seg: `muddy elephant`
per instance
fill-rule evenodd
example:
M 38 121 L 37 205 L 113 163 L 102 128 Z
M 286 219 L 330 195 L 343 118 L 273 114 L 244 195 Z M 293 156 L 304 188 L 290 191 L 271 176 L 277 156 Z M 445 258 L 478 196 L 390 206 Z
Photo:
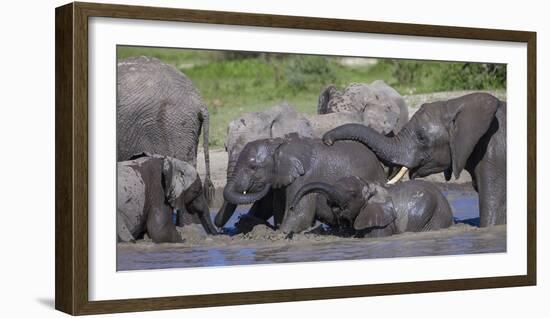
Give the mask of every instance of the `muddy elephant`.
M 233 205 L 254 203 L 269 195 L 273 195 L 273 201 L 275 205 L 254 209 L 249 212 L 253 217 L 266 220 L 273 216 L 275 227 L 279 227 L 284 233 L 297 233 L 305 230 L 312 226 L 316 218 L 325 223 L 333 223 L 333 215 L 323 198 L 311 197 L 303 200 L 293 210 L 289 211 L 290 201 L 295 195 L 297 190 L 305 184 L 312 182 L 335 182 L 343 174 L 356 175 L 368 180 L 384 182 L 385 176 L 381 165 L 375 155 L 366 147 L 360 144 L 352 142 L 340 143 L 332 147 L 325 146 L 320 139 L 302 138 L 294 133 L 283 138 L 267 139 L 259 140 L 248 143 L 240 154 L 234 170 L 234 177 L 230 179 L 224 189 L 224 199 Z M 230 211 L 222 211 L 216 217 L 216 221 L 225 224 L 232 214 L 222 214 Z
M 177 231 L 173 221 L 173 209 L 178 211 L 176 222 L 177 226 L 183 226 L 182 214 L 186 211 L 197 216 L 207 233 L 213 234 L 217 232 L 211 221 L 208 207 L 200 179 L 197 172 L 193 166 L 183 161 L 170 157 L 143 153 L 133 156 L 129 160 L 117 163 L 117 240 L 126 242 L 133 241 L 147 233 L 152 240 L 157 243 L 168 242 L 182 242 L 181 237 Z
M 250 142 L 262 139 L 279 138 L 291 133 L 296 133 L 300 136 L 307 137 L 312 137 L 313 129 L 307 118 L 303 115 L 297 112 L 293 107 L 286 103 L 280 103 L 261 112 L 256 112 L 246 113 L 230 122 L 228 126 L 225 144 L 225 148 L 228 153 L 227 176 L 227 184 L 234 178 L 234 171 L 240 154 L 244 147 Z M 229 219 L 224 217 L 233 215 L 237 205 L 224 200 L 217 214 L 215 221 L 216 226 L 223 227 Z M 274 204 L 277 204 L 273 200 L 273 194 L 269 193 L 264 197 L 255 202 L 251 210 L 267 209 L 271 210 Z
M 347 176 L 340 179 L 332 185 L 327 183 L 321 182 L 306 184 L 298 191 L 291 204 L 291 208 L 298 205 L 302 198 L 311 193 L 318 193 L 326 196 L 328 204 L 331 208 L 340 227 L 351 228 L 368 237 L 379 237 L 408 232 L 420 232 L 448 228 L 454 223 L 451 207 L 446 199 L 436 186 L 426 181 L 413 180 L 389 186 L 384 184 L 373 182 L 367 182 L 356 176 Z
M 207 107 L 191 80 L 173 66 L 164 63 L 156 58 L 141 56 L 120 60 L 117 65 L 117 161 L 128 160 L 134 153 L 147 152 L 169 156 L 187 162 L 196 167 L 197 150 L 201 131 L 202 129 L 206 171 L 204 186 L 205 191 L 208 201 L 212 199 L 214 189 L 210 179 L 210 170 L 208 146 L 209 115 Z
M 318 114 L 325 114 L 343 112 L 354 113 L 359 114 L 362 118 L 362 123 L 385 135 L 390 134 L 397 134 L 407 122 L 409 117 L 408 110 L 404 100 L 398 92 L 381 80 L 377 80 L 370 84 L 362 83 L 353 83 L 346 87 L 343 91 L 339 91 L 334 85 L 330 85 L 323 89 L 319 97 L 317 111 Z
M 480 226 L 482 227 L 506 223 L 506 103 L 487 93 L 474 93 L 453 99 L 425 104 L 421 106 L 411 119 L 395 137 L 386 137 L 363 125 L 350 124 L 339 127 L 325 134 L 323 141 L 329 145 L 338 140 L 357 140 L 372 149 L 381 160 L 403 167 L 398 175 L 402 175 L 408 171 L 410 178 L 423 177 L 436 173 L 443 172 L 447 181 L 454 175 L 457 179 L 464 169 L 470 173 L 475 190 L 479 193 Z

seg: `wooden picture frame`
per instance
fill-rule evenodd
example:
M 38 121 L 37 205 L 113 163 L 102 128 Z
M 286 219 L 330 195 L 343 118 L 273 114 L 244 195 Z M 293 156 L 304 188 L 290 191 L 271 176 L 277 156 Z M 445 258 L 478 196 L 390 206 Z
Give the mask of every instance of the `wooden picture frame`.
M 56 205 L 55 306 L 58 310 L 74 315 L 233 305 L 401 294 L 536 285 L 536 33 L 532 32 L 411 24 L 241 13 L 162 8 L 75 2 L 56 9 L 56 124 Z M 527 158 L 527 275 L 381 284 L 297 289 L 135 299 L 119 299 L 100 301 L 90 301 L 88 295 L 89 278 L 88 271 L 88 66 L 88 21 L 89 17 L 108 17 L 120 19 L 138 19 L 281 28 L 373 33 L 428 37 L 435 37 L 520 42 L 527 44 L 527 103 L 528 107 Z

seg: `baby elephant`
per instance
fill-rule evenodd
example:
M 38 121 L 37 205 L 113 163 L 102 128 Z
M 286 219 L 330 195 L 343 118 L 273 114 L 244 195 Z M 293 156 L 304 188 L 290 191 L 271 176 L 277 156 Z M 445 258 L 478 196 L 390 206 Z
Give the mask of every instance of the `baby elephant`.
M 183 161 L 170 157 L 141 153 L 130 158 L 130 160 L 117 163 L 117 240 L 126 242 L 133 241 L 147 233 L 155 243 L 170 242 L 182 242 L 182 238 L 177 231 L 173 221 L 172 213 L 175 208 L 178 212 L 177 221 L 178 226 L 183 226 L 182 214 L 186 211 L 197 214 L 206 232 L 213 235 L 217 232 L 210 218 L 209 210 L 199 176 L 194 167 Z
M 435 230 L 450 227 L 453 223 L 453 217 L 451 209 L 446 199 L 438 189 L 432 184 L 424 181 L 416 180 L 401 183 L 391 186 L 382 185 L 377 183 L 368 183 L 356 176 L 349 176 L 339 179 L 334 185 L 318 182 L 306 184 L 298 191 L 292 202 L 292 206 L 296 205 L 303 196 L 309 193 L 318 193 L 327 197 L 327 201 L 336 217 L 340 226 L 344 228 L 352 228 L 369 237 L 381 237 L 406 232 L 417 232 Z

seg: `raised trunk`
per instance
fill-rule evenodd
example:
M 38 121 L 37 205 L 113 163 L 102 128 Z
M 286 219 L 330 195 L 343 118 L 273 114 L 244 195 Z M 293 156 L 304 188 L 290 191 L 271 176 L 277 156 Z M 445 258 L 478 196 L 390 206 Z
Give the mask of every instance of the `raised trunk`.
M 381 134 L 369 127 L 359 124 L 347 124 L 336 128 L 328 132 L 323 136 L 323 140 L 325 143 L 330 145 L 334 142 L 340 140 L 351 140 L 361 142 L 370 148 L 381 160 L 391 164 L 411 168 L 411 161 L 406 159 L 411 157 L 408 151 L 407 142 L 400 142 L 406 140 L 406 131 L 401 131 L 396 137 L 387 137 Z
M 262 190 L 258 192 L 250 193 L 245 193 L 247 192 L 240 193 L 235 190 L 235 184 L 233 180 L 230 180 L 226 185 L 224 189 L 224 199 L 234 204 L 249 204 L 257 201 L 265 196 L 269 192 L 271 188 L 271 184 L 266 184 Z
M 327 197 L 327 202 L 338 205 L 338 206 L 342 206 L 345 202 L 344 196 L 337 191 L 330 185 L 326 183 L 320 182 L 314 182 L 306 185 L 299 189 L 292 201 L 290 208 L 292 209 L 298 204 L 302 197 L 310 193 L 318 193 L 323 195 Z

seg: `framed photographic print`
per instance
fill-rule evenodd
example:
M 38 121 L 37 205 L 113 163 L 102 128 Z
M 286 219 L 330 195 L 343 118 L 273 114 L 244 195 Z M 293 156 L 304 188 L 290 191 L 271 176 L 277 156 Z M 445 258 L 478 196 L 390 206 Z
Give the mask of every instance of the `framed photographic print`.
M 71 3 L 56 9 L 56 309 L 75 315 L 199 307 L 536 285 L 536 34 L 532 32 L 240 13 L 82 3 Z

